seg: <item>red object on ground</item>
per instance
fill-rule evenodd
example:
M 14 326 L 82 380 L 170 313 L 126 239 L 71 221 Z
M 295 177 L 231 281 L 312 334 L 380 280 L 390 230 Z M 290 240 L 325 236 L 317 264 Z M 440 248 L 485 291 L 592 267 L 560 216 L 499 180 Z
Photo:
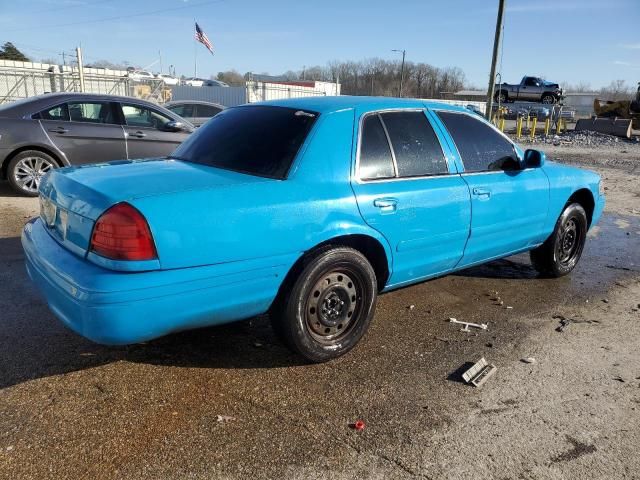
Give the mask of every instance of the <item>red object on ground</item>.
M 362 420 L 358 420 L 353 424 L 353 428 L 358 431 L 360 431 L 364 430 L 365 426 L 365 424 Z

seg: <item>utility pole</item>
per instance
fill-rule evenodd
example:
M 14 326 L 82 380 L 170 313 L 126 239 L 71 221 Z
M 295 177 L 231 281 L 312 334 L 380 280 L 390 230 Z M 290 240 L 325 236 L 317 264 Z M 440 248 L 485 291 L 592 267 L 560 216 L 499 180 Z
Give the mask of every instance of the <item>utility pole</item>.
M 499 0 L 498 13 L 494 41 L 491 67 L 490 71 L 488 92 L 487 107 L 485 115 L 488 120 L 491 120 L 493 102 L 495 91 L 495 80 L 497 60 L 501 41 L 504 19 L 504 9 L 506 0 Z
M 395 52 L 402 53 L 401 73 L 400 78 L 399 91 L 398 96 L 402 98 L 402 94 L 404 79 L 404 72 L 405 62 L 406 50 L 398 50 L 396 49 L 391 51 Z
M 76 51 L 78 66 L 79 75 L 80 91 L 83 92 L 85 91 L 84 76 L 83 63 L 81 47 L 76 47 Z

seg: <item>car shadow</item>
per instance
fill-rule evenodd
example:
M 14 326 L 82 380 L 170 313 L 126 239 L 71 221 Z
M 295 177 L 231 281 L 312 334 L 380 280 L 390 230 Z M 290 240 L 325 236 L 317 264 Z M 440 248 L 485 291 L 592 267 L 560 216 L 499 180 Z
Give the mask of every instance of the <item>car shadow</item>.
M 528 254 L 527 253 L 497 260 L 453 273 L 453 275 L 465 277 L 498 279 L 536 279 L 542 277 L 530 262 Z
M 0 180 L 0 197 L 25 197 L 14 190 L 13 189 L 7 180 Z

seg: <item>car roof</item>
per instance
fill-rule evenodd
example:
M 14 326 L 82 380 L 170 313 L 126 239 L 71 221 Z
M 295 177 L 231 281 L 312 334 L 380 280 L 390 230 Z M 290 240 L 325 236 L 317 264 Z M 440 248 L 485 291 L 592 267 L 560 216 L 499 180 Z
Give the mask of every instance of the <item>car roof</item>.
M 20 117 L 38 112 L 45 108 L 54 106 L 61 102 L 84 100 L 100 100 L 114 102 L 124 102 L 137 103 L 163 109 L 161 105 L 137 98 L 113 95 L 89 93 L 71 92 L 58 92 L 54 93 L 48 93 L 27 98 L 6 104 L 2 104 L 2 116 Z
M 225 108 L 227 108 L 222 105 L 217 103 L 205 101 L 195 100 L 174 100 L 176 101 L 171 101 L 164 104 L 165 107 L 186 104 L 193 104 L 213 106 L 218 107 Z
M 462 106 L 424 100 L 418 99 L 387 97 L 357 96 L 348 96 L 327 96 L 296 98 L 275 100 L 255 103 L 249 105 L 267 105 L 278 106 L 315 111 L 321 113 L 329 113 L 341 110 L 359 108 L 367 110 L 379 110 L 401 108 L 427 108 L 467 112 L 469 111 Z

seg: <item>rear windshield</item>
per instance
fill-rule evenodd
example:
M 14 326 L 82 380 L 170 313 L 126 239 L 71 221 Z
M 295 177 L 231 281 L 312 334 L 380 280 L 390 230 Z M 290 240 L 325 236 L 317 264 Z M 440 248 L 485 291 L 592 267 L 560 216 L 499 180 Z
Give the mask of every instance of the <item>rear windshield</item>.
M 258 176 L 280 179 L 286 178 L 291 164 L 317 118 L 318 113 L 288 108 L 271 106 L 249 106 L 224 110 L 201 127 L 176 149 L 170 157 L 177 159 Z

